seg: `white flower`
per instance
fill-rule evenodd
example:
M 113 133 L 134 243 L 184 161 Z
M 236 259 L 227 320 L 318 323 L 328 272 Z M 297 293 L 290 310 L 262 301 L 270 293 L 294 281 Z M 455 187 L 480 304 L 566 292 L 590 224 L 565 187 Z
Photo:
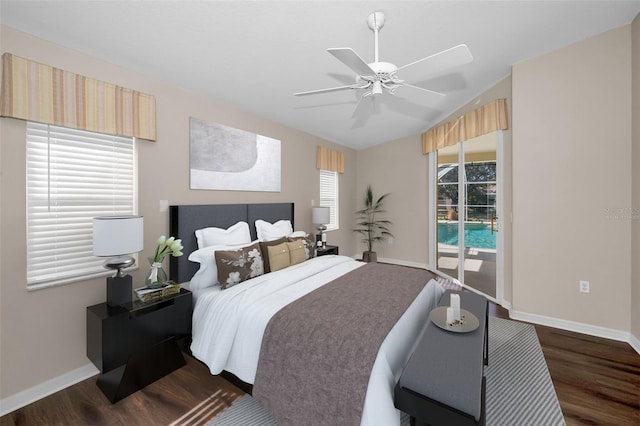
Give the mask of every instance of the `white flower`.
M 264 269 L 263 265 L 262 258 L 260 251 L 255 248 L 247 253 L 247 255 L 251 261 L 250 269 L 251 269 L 250 277 L 254 277 L 262 275 L 264 273 Z
M 153 258 L 153 262 L 161 262 L 166 255 L 170 254 L 175 257 L 179 257 L 183 254 L 181 250 L 183 247 L 180 239 L 175 239 L 175 237 L 171 237 L 167 238 L 162 234 L 157 241 L 157 246 Z
M 235 284 L 238 284 L 240 281 L 240 273 L 238 272 L 230 272 L 230 273 L 226 281 L 228 287 Z

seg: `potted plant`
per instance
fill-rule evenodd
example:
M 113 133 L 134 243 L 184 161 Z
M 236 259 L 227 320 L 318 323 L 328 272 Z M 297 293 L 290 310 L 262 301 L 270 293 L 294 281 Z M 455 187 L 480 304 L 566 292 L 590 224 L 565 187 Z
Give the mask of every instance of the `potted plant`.
M 386 237 L 393 237 L 389 229 L 391 222 L 387 220 L 380 220 L 376 216 L 386 211 L 382 209 L 385 198 L 390 194 L 385 194 L 374 200 L 373 192 L 369 184 L 366 191 L 364 203 L 364 208 L 356 212 L 357 218 L 357 228 L 353 231 L 359 233 L 363 236 L 362 242 L 367 245 L 367 250 L 363 252 L 363 261 L 368 262 L 377 262 L 377 254 L 373 250 L 374 243 L 382 241 Z

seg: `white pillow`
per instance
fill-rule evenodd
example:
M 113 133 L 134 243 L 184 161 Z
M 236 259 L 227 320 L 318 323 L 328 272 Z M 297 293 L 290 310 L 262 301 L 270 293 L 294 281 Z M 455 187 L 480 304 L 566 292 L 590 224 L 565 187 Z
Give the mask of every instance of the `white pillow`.
M 218 251 L 235 250 L 252 244 L 256 242 L 249 242 L 249 243 L 230 245 L 215 245 L 201 248 L 191 253 L 187 259 L 193 262 L 200 263 L 200 267 L 199 269 L 190 280 L 189 288 L 195 290 L 213 286 L 218 284 L 218 275 L 215 257 L 215 252 Z
M 199 249 L 212 246 L 221 245 L 233 245 L 251 243 L 251 238 L 248 223 L 241 221 L 226 229 L 211 227 L 196 230 L 195 232 L 197 243 Z
M 305 237 L 309 234 L 305 231 L 295 231 L 293 232 L 286 237 L 290 238 L 296 238 Z
M 289 236 L 293 231 L 292 225 L 290 220 L 280 220 L 272 224 L 267 222 L 263 220 L 256 220 L 255 224 L 257 235 L 259 241 L 271 241 L 283 237 Z

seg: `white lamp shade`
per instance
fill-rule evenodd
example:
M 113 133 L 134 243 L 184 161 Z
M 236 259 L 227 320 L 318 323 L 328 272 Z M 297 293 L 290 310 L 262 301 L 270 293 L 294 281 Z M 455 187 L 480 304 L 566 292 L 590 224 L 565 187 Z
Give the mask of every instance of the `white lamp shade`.
M 330 223 L 330 207 L 312 207 L 312 223 L 318 225 L 324 225 Z
M 94 256 L 121 256 L 143 251 L 143 216 L 105 216 L 93 218 L 93 252 Z

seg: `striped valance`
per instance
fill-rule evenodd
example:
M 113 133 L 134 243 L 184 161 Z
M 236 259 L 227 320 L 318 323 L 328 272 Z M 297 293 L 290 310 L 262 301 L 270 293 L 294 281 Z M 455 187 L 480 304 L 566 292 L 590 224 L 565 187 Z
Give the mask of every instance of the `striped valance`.
M 319 169 L 333 171 L 341 173 L 344 173 L 345 169 L 344 162 L 344 154 L 341 152 L 329 149 L 324 147 L 318 146 L 317 149 L 317 168 Z
M 508 129 L 506 99 L 498 99 L 492 102 L 463 115 L 457 119 L 431 129 L 422 134 L 422 148 L 423 154 L 470 139 L 499 130 L 504 130 Z
M 2 75 L 2 94 L 0 100 L 0 115 L 2 116 L 109 134 L 141 138 L 156 141 L 156 121 L 155 100 L 153 96 L 76 74 L 19 57 L 6 52 L 2 58 L 3 62 Z

